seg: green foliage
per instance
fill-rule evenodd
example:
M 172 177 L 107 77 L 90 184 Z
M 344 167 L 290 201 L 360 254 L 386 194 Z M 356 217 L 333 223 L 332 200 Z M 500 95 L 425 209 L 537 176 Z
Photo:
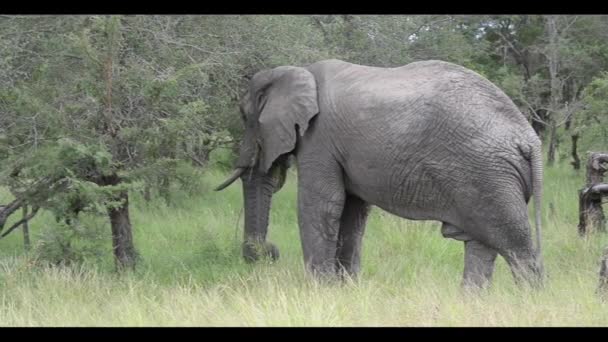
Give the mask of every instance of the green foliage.
M 114 199 L 117 194 L 123 191 L 135 188 L 136 183 L 125 182 L 115 185 L 107 185 L 101 186 L 99 179 L 113 174 L 116 167 L 112 160 L 112 155 L 101 146 L 87 145 L 80 144 L 70 139 L 63 139 L 58 141 L 53 145 L 47 145 L 22 158 L 13 161 L 19 170 L 19 177 L 9 175 L 14 168 L 6 168 L 0 176 L 0 180 L 9 185 L 12 193 L 19 198 L 24 198 L 32 205 L 40 207 L 50 211 L 58 218 L 72 218 L 75 214 L 75 210 L 106 215 L 107 209 L 122 204 Z
M 232 150 L 224 148 L 225 149 L 217 149 L 213 151 L 210 155 L 210 164 L 214 166 L 214 169 L 226 171 L 230 171 L 234 167 L 234 163 L 236 160 L 236 156 Z
M 496 69 L 492 76 L 495 81 L 506 94 L 514 100 L 520 100 L 519 96 L 522 96 L 524 91 L 523 89 L 526 85 L 523 76 L 513 71 L 509 66 L 504 65 Z
M 608 150 L 608 114 L 605 109 L 608 108 L 608 72 L 602 72 L 598 77 L 594 78 L 592 82 L 586 87 L 583 93 L 585 107 L 576 118 L 576 130 L 580 132 L 584 132 L 582 143 L 583 151 L 604 151 Z
M 89 220 L 85 225 L 81 221 L 71 222 L 69 225 L 62 221 L 48 224 L 44 227 L 36 235 L 36 242 L 31 253 L 28 257 L 38 266 L 71 266 L 84 263 L 93 264 L 99 263 L 111 253 L 105 246 L 108 239 L 108 235 L 101 231 L 102 225 L 95 225 L 89 226 L 93 221 Z

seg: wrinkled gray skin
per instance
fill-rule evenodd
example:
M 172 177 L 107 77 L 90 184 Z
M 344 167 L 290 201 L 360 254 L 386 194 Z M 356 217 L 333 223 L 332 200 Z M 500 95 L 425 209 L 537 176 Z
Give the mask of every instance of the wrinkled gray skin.
M 543 274 L 540 250 L 540 203 L 542 175 L 540 141 L 526 119 L 504 93 L 480 75 L 454 64 L 438 61 L 415 62 L 398 68 L 380 68 L 357 65 L 337 60 L 326 60 L 304 67 L 285 66 L 259 72 L 251 79 L 248 93 L 241 100 L 241 111 L 246 129 L 234 175 L 217 189 L 222 190 L 240 176 L 243 183 L 245 207 L 245 238 L 242 255 L 252 262 L 264 254 L 278 258 L 278 249 L 266 241 L 271 194 L 282 186 L 285 177 L 287 154 L 296 155 L 298 171 L 298 220 L 306 268 L 316 276 L 357 275 L 360 269 L 361 249 L 366 220 L 371 204 L 406 219 L 441 221 L 443 236 L 464 242 L 465 258 L 463 286 L 479 288 L 485 287 L 491 279 L 497 253 L 506 259 L 516 280 L 539 285 Z M 537 243 L 535 248 L 528 217 L 527 204 L 533 192 L 535 196 Z

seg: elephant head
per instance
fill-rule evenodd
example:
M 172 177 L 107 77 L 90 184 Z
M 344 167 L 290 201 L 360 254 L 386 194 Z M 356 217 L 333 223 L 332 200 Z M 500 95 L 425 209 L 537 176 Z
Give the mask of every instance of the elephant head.
M 274 259 L 278 259 L 278 249 L 272 244 L 266 242 L 270 206 L 272 194 L 280 189 L 284 183 L 287 167 L 287 156 L 296 149 L 297 134 L 303 135 L 308 128 L 310 120 L 319 112 L 317 98 L 317 88 L 315 78 L 308 70 L 298 67 L 283 66 L 272 69 L 261 71 L 254 75 L 250 81 L 248 91 L 241 99 L 239 108 L 245 124 L 245 130 L 234 172 L 226 181 L 216 188 L 216 191 L 222 190 L 241 177 L 242 182 L 245 212 L 245 221 L 243 251 L 243 256 L 247 262 L 255 261 L 264 253 Z

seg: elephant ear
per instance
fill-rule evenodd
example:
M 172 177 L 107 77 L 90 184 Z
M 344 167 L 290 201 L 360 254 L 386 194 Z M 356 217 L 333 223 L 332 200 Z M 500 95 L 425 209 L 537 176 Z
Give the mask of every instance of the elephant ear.
M 280 155 L 292 151 L 295 147 L 297 138 L 296 125 L 302 137 L 308 127 L 309 122 L 319 111 L 318 107 L 316 82 L 313 75 L 304 68 L 297 67 L 283 66 L 257 74 L 252 80 L 252 85 L 259 91 L 251 93 L 255 94 L 256 107 L 261 109 L 259 117 L 259 138 L 261 147 L 260 160 L 260 168 L 262 172 L 268 172 L 273 163 Z

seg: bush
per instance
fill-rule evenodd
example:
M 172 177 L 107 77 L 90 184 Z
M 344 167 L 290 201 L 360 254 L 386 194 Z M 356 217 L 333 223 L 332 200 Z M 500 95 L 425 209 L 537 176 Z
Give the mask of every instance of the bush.
M 103 224 L 90 223 L 84 224 L 79 220 L 75 220 L 68 224 L 62 221 L 56 222 L 43 228 L 34 246 L 31 257 L 33 258 L 36 264 L 58 266 L 66 266 L 83 263 L 87 261 L 98 262 L 104 257 L 108 250 L 104 245 L 109 240 L 105 233 L 106 228 Z
M 234 166 L 237 156 L 231 149 L 225 148 L 220 148 L 213 150 L 210 154 L 209 160 L 212 167 L 225 171 L 231 170 Z
M 206 170 L 199 167 L 192 166 L 190 163 L 184 162 L 180 162 L 176 164 L 175 173 L 175 177 L 181 189 L 190 195 L 199 193 L 207 190 L 203 181 L 203 175 Z

